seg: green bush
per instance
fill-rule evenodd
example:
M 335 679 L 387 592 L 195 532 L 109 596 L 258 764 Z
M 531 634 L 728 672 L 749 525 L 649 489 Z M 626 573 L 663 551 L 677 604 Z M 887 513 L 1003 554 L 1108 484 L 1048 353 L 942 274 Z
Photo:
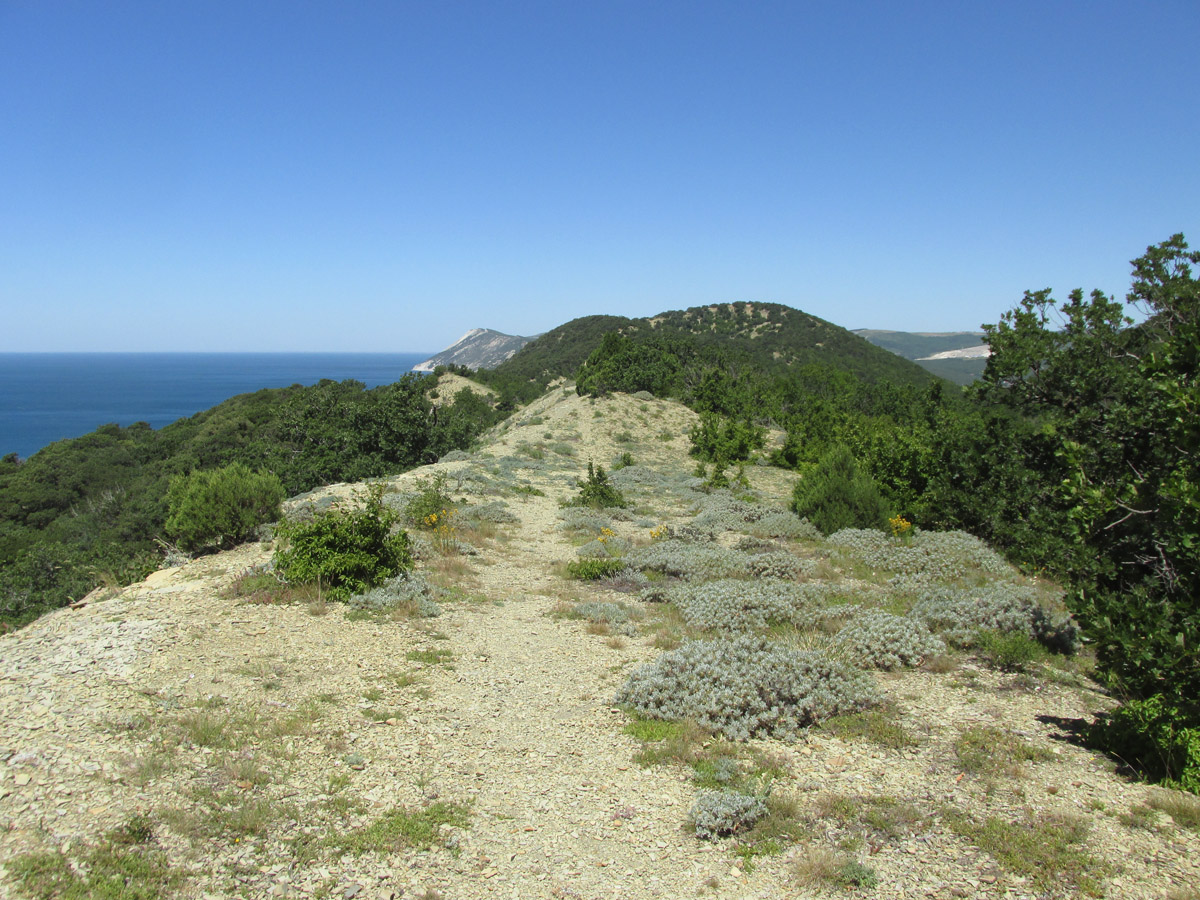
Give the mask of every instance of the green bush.
M 433 480 L 421 482 L 421 491 L 404 507 L 404 517 L 415 527 L 433 528 L 433 524 L 427 521 L 432 516 L 440 516 L 448 510 L 453 508 L 453 501 L 445 489 L 446 477 L 445 473 L 439 472 L 434 476 Z
M 336 508 L 306 521 L 284 522 L 277 531 L 283 546 L 275 555 L 276 570 L 291 583 L 317 583 L 329 599 L 341 600 L 363 593 L 387 580 L 414 568 L 407 534 L 402 531 L 391 533 L 398 515 L 384 506 L 382 484 L 370 487 L 362 509 Z
M 812 524 L 826 534 L 831 534 L 844 528 L 864 528 L 881 529 L 886 527 L 889 510 L 875 482 L 866 474 L 859 470 L 849 449 L 839 446 L 830 451 L 810 474 L 797 483 L 793 493 L 792 510 L 799 516 L 807 518 Z
M 1200 723 L 1186 711 L 1170 703 L 1161 694 L 1142 700 L 1131 700 L 1091 726 L 1087 735 L 1090 743 L 1138 770 L 1151 780 L 1173 782 L 1186 791 L 1200 794 Z
M 602 467 L 595 466 L 589 460 L 587 481 L 581 486 L 578 496 L 571 502 L 571 506 L 583 506 L 595 508 L 623 508 L 629 505 L 620 491 L 609 483 L 607 475 Z
M 706 412 L 701 415 L 700 421 L 690 432 L 691 445 L 690 454 L 705 462 L 715 463 L 721 468 L 730 463 L 749 459 L 751 451 L 764 447 L 766 433 L 764 429 L 753 424 L 747 419 L 733 419 L 723 420 L 714 413 Z
M 285 492 L 279 478 L 271 473 L 252 471 L 240 462 L 216 469 L 196 471 L 172 478 L 168 492 L 169 515 L 165 523 L 165 532 L 185 549 L 191 550 L 209 547 L 230 547 L 251 537 L 255 528 L 261 524 L 278 519 Z
M 626 566 L 622 559 L 602 558 L 585 558 L 571 561 L 567 564 L 567 573 L 569 577 L 579 580 L 597 580 L 617 574 Z

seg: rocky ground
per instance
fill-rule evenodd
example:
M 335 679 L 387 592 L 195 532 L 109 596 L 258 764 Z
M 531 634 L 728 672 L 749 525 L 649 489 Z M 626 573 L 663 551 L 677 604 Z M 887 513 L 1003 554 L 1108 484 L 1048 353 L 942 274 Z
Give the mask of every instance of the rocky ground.
M 664 631 L 649 614 L 629 636 L 560 615 L 577 599 L 634 599 L 563 577 L 579 541 L 561 528 L 560 501 L 572 496 L 589 458 L 607 464 L 624 451 L 660 473 L 689 474 L 686 432 L 693 414 L 673 404 L 622 396 L 594 402 L 557 389 L 501 427 L 478 454 L 392 479 L 392 490 L 407 492 L 439 470 L 472 503 L 501 497 L 519 521 L 474 534 L 475 552 L 427 557 L 419 568 L 451 590 L 437 618 L 362 615 L 334 603 L 261 604 L 235 597 L 234 584 L 272 556 L 266 542 L 199 559 L 52 615 L 0 640 L 0 859 L 8 870 L 0 894 L 46 896 L 104 870 L 108 856 L 138 860 L 162 897 L 559 897 L 740 897 L 1023 898 L 1085 895 L 1192 900 L 1200 896 L 1200 835 L 1158 790 L 1118 775 L 1111 761 L 1074 743 L 1070 728 L 1110 702 L 1073 664 L 1009 674 L 962 653 L 935 667 L 876 674 L 891 722 L 908 740 L 893 743 L 818 727 L 795 742 L 753 742 L 778 770 L 774 791 L 788 800 L 802 828 L 773 855 L 738 854 L 738 838 L 700 841 L 685 823 L 697 793 L 689 768 L 636 763 L 642 744 L 624 731 L 629 718 L 612 700 L 630 670 L 660 655 Z M 964 817 L 1043 844 L 1070 828 L 1082 835 L 1062 878 L 1046 880 L 955 823 Z M 633 490 L 634 510 L 613 526 L 619 537 L 645 544 L 650 527 L 689 521 L 690 491 Z M 961 741 L 968 732 L 1021 748 L 990 766 L 965 766 Z M 792 477 L 765 466 L 746 471 L 762 501 L 783 506 Z M 826 870 L 853 859 L 872 876 L 854 883 Z M 354 486 L 333 486 L 301 502 L 353 495 Z M 820 555 L 820 547 L 796 546 L 794 552 Z

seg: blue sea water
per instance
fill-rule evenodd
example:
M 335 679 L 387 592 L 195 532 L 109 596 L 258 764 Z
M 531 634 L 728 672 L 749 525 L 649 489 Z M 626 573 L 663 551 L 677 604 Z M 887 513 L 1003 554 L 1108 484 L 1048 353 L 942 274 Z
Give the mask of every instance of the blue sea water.
M 83 435 L 111 422 L 126 426 L 143 421 L 157 428 L 212 407 L 235 395 L 266 388 L 315 383 L 325 377 L 337 381 L 356 379 L 370 387 L 395 382 L 432 354 L 393 353 L 0 353 L 0 456 L 14 452 L 24 459 L 53 441 Z

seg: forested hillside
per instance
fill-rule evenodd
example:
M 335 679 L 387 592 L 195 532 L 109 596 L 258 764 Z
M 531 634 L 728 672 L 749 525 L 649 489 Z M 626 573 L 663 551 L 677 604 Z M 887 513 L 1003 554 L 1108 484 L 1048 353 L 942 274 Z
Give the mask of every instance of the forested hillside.
M 56 442 L 23 461 L 11 454 L 0 461 L 0 627 L 12 627 L 83 595 L 101 582 L 125 584 L 158 567 L 163 557 L 169 486 L 173 477 L 239 463 L 275 475 L 289 495 L 326 484 L 394 473 L 434 460 L 449 450 L 465 447 L 499 416 L 487 402 L 469 390 L 460 391 L 453 403 L 436 409 L 425 394 L 435 380 L 409 375 L 394 384 L 367 390 L 362 383 L 323 381 L 314 386 L 264 390 L 237 396 L 215 407 L 155 431 L 143 423 L 127 427 L 107 425 L 83 437 Z

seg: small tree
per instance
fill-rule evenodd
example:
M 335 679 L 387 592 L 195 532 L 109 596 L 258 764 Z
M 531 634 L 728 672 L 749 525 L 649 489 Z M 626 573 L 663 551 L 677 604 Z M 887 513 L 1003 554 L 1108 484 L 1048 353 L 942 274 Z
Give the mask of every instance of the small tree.
M 609 483 L 607 475 L 603 467 L 594 466 L 589 460 L 587 481 L 581 486 L 578 496 L 569 504 L 573 506 L 586 506 L 595 508 L 616 507 L 622 508 L 628 506 L 627 501 L 618 489 Z
M 216 469 L 197 471 L 171 479 L 168 494 L 169 515 L 165 523 L 165 532 L 185 549 L 226 548 L 249 539 L 257 526 L 278 518 L 285 491 L 278 477 L 272 473 L 252 471 L 240 462 Z
M 793 494 L 792 509 L 800 516 L 808 518 L 810 522 L 825 534 L 849 527 L 882 529 L 886 527 L 889 510 L 876 484 L 867 474 L 860 471 L 850 451 L 839 445 L 824 456 L 815 470 L 796 484 Z

